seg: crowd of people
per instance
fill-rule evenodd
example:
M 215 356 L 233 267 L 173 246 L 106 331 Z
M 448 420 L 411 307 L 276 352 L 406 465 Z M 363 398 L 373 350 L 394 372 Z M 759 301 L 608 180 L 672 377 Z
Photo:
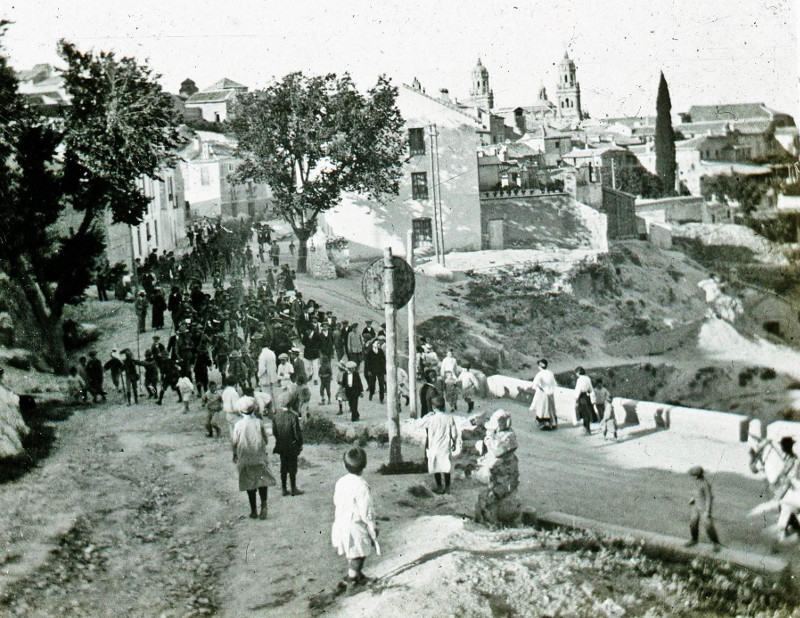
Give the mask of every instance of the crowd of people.
M 331 413 L 360 421 L 359 402 L 365 397 L 383 402 L 386 395 L 385 325 L 339 318 L 295 288 L 295 274 L 286 264 L 279 266 L 280 249 L 269 226 L 201 221 L 189 230 L 190 251 L 181 256 L 152 254 L 136 265 L 132 283 L 141 287 L 134 301 L 139 336 L 152 332 L 140 355 L 129 349 L 113 349 L 104 361 L 93 350 L 70 370 L 70 388 L 75 401 L 106 401 L 104 373 L 129 405 L 139 404 L 140 396 L 161 405 L 170 390 L 187 413 L 196 398 L 204 412 L 204 427 L 209 437 L 229 437 L 241 491 L 247 492 L 251 519 L 268 517 L 268 488 L 278 484 L 268 464 L 267 442 L 280 457 L 280 479 L 283 496 L 303 495 L 297 484 L 298 460 L 303 447 L 301 420 L 315 396 L 320 407 L 331 406 Z M 450 492 L 452 461 L 462 448 L 453 415 L 462 400 L 472 413 L 480 383 L 469 362 L 459 362 L 450 348 L 441 359 L 430 343 L 420 337 L 416 360 L 419 410 L 426 436 L 426 458 L 438 493 Z M 349 560 L 345 586 L 363 582 L 364 558 L 379 549 L 369 487 L 360 475 L 366 465 L 366 452 L 355 447 L 344 454 L 345 475 L 335 486 L 336 515 L 332 531 L 333 546 Z M 588 434 L 592 423 L 600 422 L 604 435 L 618 436 L 609 392 L 598 378 L 592 381 L 582 367 L 575 369 L 575 413 Z M 558 422 L 555 406 L 556 378 L 543 358 L 533 379 L 534 395 L 530 408 L 542 429 L 556 429 Z M 399 366 L 397 380 L 400 405 L 409 406 L 412 395 L 407 372 Z M 704 485 L 697 503 L 710 504 L 710 486 Z M 264 422 L 268 417 L 273 425 L 270 440 Z M 693 523 L 692 538 L 696 540 L 697 521 Z M 717 544 L 715 531 L 708 533 Z

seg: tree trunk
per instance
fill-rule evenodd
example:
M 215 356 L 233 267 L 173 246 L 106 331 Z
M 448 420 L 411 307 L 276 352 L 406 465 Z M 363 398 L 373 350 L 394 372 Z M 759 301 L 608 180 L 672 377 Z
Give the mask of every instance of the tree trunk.
M 296 273 L 307 273 L 308 251 L 308 244 L 309 234 L 302 232 L 295 232 L 298 240 L 298 255 Z
M 61 311 L 50 313 L 43 295 L 31 272 L 29 264 L 24 256 L 20 256 L 17 262 L 17 271 L 19 276 L 17 281 L 20 285 L 31 308 L 32 313 L 42 337 L 42 349 L 39 350 L 56 373 L 62 375 L 66 373 L 68 363 L 63 340 L 63 333 Z

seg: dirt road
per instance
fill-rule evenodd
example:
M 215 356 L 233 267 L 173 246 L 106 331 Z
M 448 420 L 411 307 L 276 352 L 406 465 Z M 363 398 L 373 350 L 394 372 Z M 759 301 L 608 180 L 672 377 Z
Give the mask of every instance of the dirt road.
M 238 492 L 235 471 L 226 442 L 205 438 L 199 410 L 184 414 L 172 400 L 161 407 L 151 404 L 128 407 L 117 403 L 79 410 L 59 426 L 56 452 L 31 474 L 1 488 L 0 510 L 7 514 L 0 532 L 4 548 L 0 578 L 0 612 L 21 615 L 112 615 L 263 614 L 306 615 L 309 597 L 335 584 L 345 565 L 329 547 L 333 484 L 342 473 L 340 446 L 306 446 L 299 475 L 304 496 L 282 497 L 271 489 L 269 519 L 265 522 L 244 518 L 248 510 L 245 494 Z M 670 471 L 662 435 L 654 434 L 612 445 L 595 436 L 584 438 L 572 427 L 548 433 L 535 431 L 521 406 L 511 406 L 520 440 L 521 496 L 525 504 L 542 512 L 552 509 L 678 536 L 686 534 L 686 498 L 691 489 L 685 475 L 686 453 L 675 454 L 676 472 Z M 374 471 L 389 455 L 384 447 L 370 445 L 367 479 L 372 484 L 379 513 L 389 520 L 382 523 L 388 530 L 422 514 L 471 514 L 478 488 L 470 481 L 457 479 L 452 496 L 416 499 L 406 491 L 413 485 L 431 483 L 425 474 L 383 478 Z M 736 473 L 718 472 L 714 477 L 718 526 L 725 542 L 741 549 L 767 550 L 768 539 L 760 534 L 764 522 L 748 520 L 745 513 L 759 501 L 760 483 Z M 366 405 L 365 418 L 377 421 L 384 415 L 378 404 Z M 406 445 L 405 458 L 420 458 L 420 447 Z M 647 465 L 646 451 L 653 450 L 652 465 Z M 487 410 L 496 407 L 491 401 L 480 403 Z

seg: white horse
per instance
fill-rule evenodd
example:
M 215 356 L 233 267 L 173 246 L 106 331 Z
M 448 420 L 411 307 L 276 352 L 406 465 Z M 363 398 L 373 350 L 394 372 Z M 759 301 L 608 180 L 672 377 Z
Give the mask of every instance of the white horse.
M 764 473 L 774 500 L 779 504 L 778 528 L 783 536 L 793 531 L 800 533 L 800 521 L 797 516 L 800 511 L 800 482 L 797 478 L 796 459 L 787 455 L 768 438 L 760 440 L 751 435 L 757 441 L 755 446 L 749 449 L 751 471 L 755 474 Z

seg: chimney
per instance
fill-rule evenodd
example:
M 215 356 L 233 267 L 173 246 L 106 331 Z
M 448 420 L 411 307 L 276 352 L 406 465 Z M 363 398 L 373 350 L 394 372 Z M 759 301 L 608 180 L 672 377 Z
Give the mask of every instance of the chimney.
M 449 89 L 445 88 L 440 88 L 439 92 L 440 94 L 439 98 L 444 102 L 450 103 Z

